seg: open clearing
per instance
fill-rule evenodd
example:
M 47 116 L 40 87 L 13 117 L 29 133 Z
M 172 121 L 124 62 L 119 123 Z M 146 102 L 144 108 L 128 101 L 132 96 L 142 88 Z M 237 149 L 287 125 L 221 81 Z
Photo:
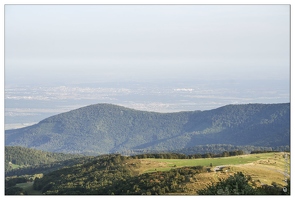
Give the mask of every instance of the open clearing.
M 33 182 L 28 182 L 26 183 L 22 183 L 16 184 L 16 188 L 17 187 L 23 188 L 26 192 L 27 191 L 28 194 L 33 195 L 39 195 L 43 193 L 40 191 L 34 190 L 33 187 Z
M 284 153 L 265 153 L 261 154 L 251 154 L 228 157 L 212 158 L 189 159 L 155 159 L 151 158 L 145 159 L 140 159 L 141 161 L 142 166 L 141 167 L 142 173 L 157 171 L 166 171 L 176 167 L 193 166 L 210 166 L 211 162 L 213 166 L 230 165 L 234 165 L 245 164 L 253 163 L 260 160 L 262 161 L 265 160 L 274 159 L 274 158 L 274 156 L 278 157 L 276 158 L 275 159 L 279 158 L 283 159 Z
M 191 190 L 192 193 L 196 193 L 196 189 L 201 189 L 206 187 L 206 185 L 220 181 L 220 179 L 224 179 L 237 172 L 242 172 L 246 175 L 250 175 L 252 179 L 257 185 L 266 184 L 270 185 L 274 183 L 281 186 L 283 186 L 287 184 L 283 181 L 287 178 L 291 178 L 289 177 L 290 171 L 290 154 L 281 152 L 275 152 L 271 153 L 255 154 L 242 155 L 230 157 L 213 158 L 191 159 L 140 159 L 140 165 L 139 169 L 137 169 L 139 173 L 145 173 L 159 171 L 167 171 L 174 168 L 178 167 L 191 166 L 205 166 L 209 167 L 211 162 L 212 164 L 211 170 L 214 171 L 215 166 L 225 166 L 225 170 L 218 172 L 203 173 L 194 175 L 194 180 L 187 184 Z M 286 161 L 285 156 L 287 155 L 288 159 Z

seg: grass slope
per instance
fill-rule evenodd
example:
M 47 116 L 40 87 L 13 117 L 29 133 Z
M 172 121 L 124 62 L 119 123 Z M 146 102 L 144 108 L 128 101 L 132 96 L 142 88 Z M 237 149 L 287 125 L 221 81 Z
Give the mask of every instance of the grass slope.
M 149 173 L 159 171 L 168 171 L 174 168 L 197 166 L 205 166 L 209 167 L 211 162 L 213 166 L 212 170 L 217 166 L 225 166 L 228 171 L 227 173 L 223 172 L 205 173 L 198 174 L 194 177 L 197 181 L 188 184 L 188 187 L 191 188 L 191 193 L 195 193 L 198 189 L 202 189 L 206 187 L 206 185 L 217 182 L 221 179 L 225 179 L 236 172 L 242 172 L 246 175 L 250 175 L 253 179 L 253 181 L 257 181 L 257 184 L 266 184 L 271 185 L 273 182 L 281 186 L 287 185 L 284 181 L 286 177 L 290 179 L 289 175 L 285 176 L 284 174 L 287 169 L 287 174 L 290 174 L 290 160 L 286 162 L 285 157 L 286 153 L 279 152 L 281 153 L 274 153 L 252 154 L 245 155 L 239 156 L 216 158 L 188 159 L 140 159 L 140 168 L 136 170 L 140 173 Z M 288 152 L 288 158 L 290 155 Z M 286 164 L 288 166 L 286 169 Z
M 275 154 L 273 153 L 267 153 L 263 154 L 252 154 L 236 156 L 229 157 L 211 158 L 189 159 L 155 159 L 149 158 L 145 159 L 141 159 L 142 163 L 146 163 L 143 166 L 147 167 L 147 171 L 143 171 L 143 173 L 153 171 L 153 169 L 147 166 L 151 166 L 150 163 L 151 163 L 155 164 L 152 166 L 157 166 L 158 163 L 158 166 L 157 171 L 162 171 L 162 169 L 167 170 L 171 169 L 172 167 L 176 165 L 177 167 L 192 166 L 210 166 L 211 162 L 213 166 L 230 165 L 245 164 L 254 162 L 262 159 L 266 159 L 271 157 Z
M 34 190 L 33 186 L 33 182 L 28 182 L 26 183 L 20 183 L 16 184 L 16 188 L 17 187 L 23 188 L 29 195 L 42 195 L 42 192 L 37 190 Z

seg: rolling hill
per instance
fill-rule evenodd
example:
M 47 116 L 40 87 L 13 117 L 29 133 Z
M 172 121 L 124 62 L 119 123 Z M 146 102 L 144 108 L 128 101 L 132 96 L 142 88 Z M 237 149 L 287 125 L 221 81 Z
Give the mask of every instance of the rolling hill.
M 17 175 L 32 174 L 34 173 L 50 171 L 58 169 L 65 165 L 67 165 L 70 163 L 76 163 L 83 159 L 88 159 L 88 156 L 84 156 L 77 154 L 71 154 L 57 153 L 47 152 L 39 150 L 22 147 L 16 146 L 5 146 L 5 175 Z
M 285 162 L 285 153 L 272 153 L 243 155 L 230 157 L 206 159 L 136 159 L 129 157 L 114 154 L 94 157 L 90 162 L 66 167 L 46 174 L 41 178 L 35 178 L 33 188 L 43 194 L 54 195 L 108 195 L 112 194 L 129 195 L 150 195 L 154 194 L 167 195 L 171 194 L 174 195 L 186 194 L 193 195 L 197 194 L 201 189 L 205 189 L 208 185 L 215 184 L 233 175 L 242 171 L 247 177 L 252 176 L 246 182 L 254 191 L 250 194 L 282 194 L 282 187 L 286 186 L 283 173 Z M 236 187 L 237 181 L 234 181 L 234 188 L 244 191 L 245 187 Z M 223 165 L 221 170 L 219 170 L 220 165 Z M 219 164 L 218 171 L 215 170 Z M 266 183 L 269 187 L 264 187 Z M 270 186 L 275 184 L 275 188 Z M 210 166 L 213 162 L 214 166 Z M 227 183 L 226 187 L 230 187 Z
M 7 164 L 10 162 L 17 165 L 31 165 L 46 164 L 51 163 L 57 161 L 61 161 L 75 158 L 82 157 L 82 155 L 76 154 L 53 153 L 39 150 L 31 149 L 23 147 L 15 146 L 6 146 L 5 149 L 5 164 Z
M 158 113 L 154 112 L 140 111 L 110 104 L 99 104 L 91 105 L 47 118 L 32 126 L 23 128 L 5 131 L 5 146 L 20 146 L 53 152 L 95 154 L 103 154 L 119 152 L 146 151 L 170 151 L 202 145 L 211 144 L 250 145 L 257 146 L 274 147 L 286 145 L 290 144 L 290 103 L 284 103 L 282 104 L 263 104 L 229 105 L 212 110 L 169 113 Z

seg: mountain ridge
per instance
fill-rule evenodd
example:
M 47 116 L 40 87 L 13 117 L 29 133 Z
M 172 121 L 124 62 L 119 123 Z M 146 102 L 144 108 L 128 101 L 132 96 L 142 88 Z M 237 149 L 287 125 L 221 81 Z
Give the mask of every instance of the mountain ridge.
M 141 111 L 111 104 L 94 104 L 56 115 L 52 116 L 41 121 L 37 124 L 24 128 L 5 131 L 5 144 L 11 146 L 20 146 L 53 152 L 74 153 L 99 154 L 145 150 L 168 151 L 196 146 L 196 145 L 215 144 L 249 145 L 274 147 L 275 146 L 290 145 L 290 103 L 282 103 L 280 104 L 232 104 L 220 107 L 215 109 L 202 111 L 185 111 L 170 113 L 162 113 L 145 111 Z

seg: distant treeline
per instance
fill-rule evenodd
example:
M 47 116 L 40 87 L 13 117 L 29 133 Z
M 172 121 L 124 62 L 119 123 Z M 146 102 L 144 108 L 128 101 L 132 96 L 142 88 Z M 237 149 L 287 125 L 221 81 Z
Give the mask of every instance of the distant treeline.
M 281 151 L 269 151 L 263 150 L 265 151 L 253 151 L 249 154 L 255 154 L 266 153 L 279 152 Z M 286 151 L 284 152 L 290 152 L 290 150 Z
M 183 149 L 170 151 L 169 153 L 183 154 L 187 155 L 200 154 L 212 153 L 213 154 L 220 154 L 224 152 L 230 152 L 234 151 L 241 150 L 246 154 L 250 154 L 250 153 L 255 151 L 268 152 L 276 152 L 274 151 L 283 152 L 287 152 L 291 151 L 289 145 L 272 147 L 255 146 L 247 145 L 242 146 L 226 144 L 210 144 L 206 145 L 197 145 L 193 147 L 185 148 Z M 154 150 L 152 151 L 141 149 L 134 149 L 132 150 L 127 150 L 119 152 L 115 152 L 117 153 L 128 156 L 132 156 L 142 154 L 158 154 L 167 153 L 164 151 L 158 151 Z
M 188 159 L 205 158 L 209 158 L 224 157 L 235 156 L 239 155 L 243 155 L 245 153 L 241 150 L 238 150 L 234 151 L 229 151 L 231 152 L 225 151 L 219 154 L 210 153 L 200 154 L 196 154 L 188 155 L 177 153 L 158 153 L 152 154 L 152 153 L 136 155 L 134 156 L 130 156 L 130 158 L 137 159 L 151 158 L 168 159 Z
M 241 150 L 246 154 L 248 154 L 255 151 L 259 151 L 266 152 L 264 151 L 272 152 L 277 151 L 282 152 L 291 150 L 289 145 L 272 147 L 255 146 L 247 145 L 243 146 L 226 144 L 212 144 L 210 145 L 199 145 L 192 147 L 182 149 L 178 151 L 175 151 L 175 153 L 182 153 L 187 155 L 191 155 L 197 153 L 203 154 L 208 152 L 216 154 L 219 154 L 225 151 L 229 151 L 228 152 L 232 151 Z
M 135 159 L 155 158 L 158 159 L 188 159 L 207 158 L 227 157 L 234 156 L 242 155 L 247 154 L 248 154 L 241 150 L 236 150 L 234 151 L 223 151 L 225 152 L 215 154 L 213 153 L 195 154 L 187 155 L 179 153 L 149 153 L 141 154 L 130 156 L 128 157 Z M 281 151 L 273 150 L 257 150 L 255 151 L 251 151 L 250 154 L 269 153 L 275 152 L 279 152 Z M 288 151 L 285 152 L 289 152 L 289 149 Z

